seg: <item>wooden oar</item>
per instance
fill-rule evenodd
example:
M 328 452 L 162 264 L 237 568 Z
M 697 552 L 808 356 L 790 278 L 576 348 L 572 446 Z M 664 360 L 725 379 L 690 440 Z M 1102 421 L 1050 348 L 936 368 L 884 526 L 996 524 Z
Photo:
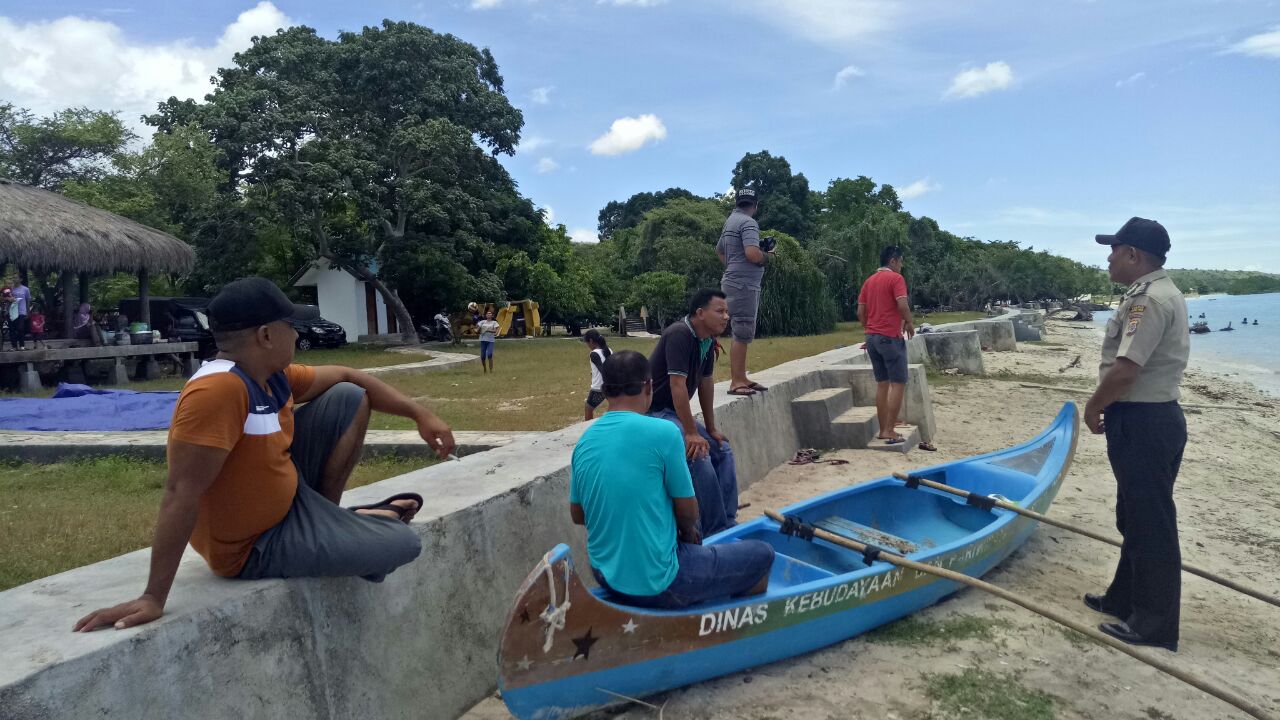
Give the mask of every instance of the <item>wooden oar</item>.
M 880 548 L 875 557 L 896 566 L 929 574 L 982 590 L 1032 611 L 1078 632 L 1099 643 L 1120 651 L 1224 701 L 1260 720 L 1280 720 L 1280 718 L 1229 690 L 1214 685 L 1159 658 L 1149 656 L 1135 648 L 1094 628 L 997 586 L 952 570 L 914 561 Z M 868 545 L 831 533 L 811 525 L 804 525 L 803 537 L 812 531 L 812 536 L 866 555 L 869 549 Z M 785 523 L 788 519 L 774 510 L 766 509 L 764 514 L 778 523 Z
M 1026 517 L 1118 547 L 1122 545 L 1121 540 L 1026 509 L 1009 502 L 978 495 L 964 490 L 926 479 L 922 477 L 896 472 L 892 475 L 912 486 L 916 484 L 968 499 L 974 497 L 974 503 L 1002 508 Z M 1280 608 L 1280 598 L 1276 597 L 1226 578 L 1194 565 L 1183 563 L 1181 567 L 1185 571 Z

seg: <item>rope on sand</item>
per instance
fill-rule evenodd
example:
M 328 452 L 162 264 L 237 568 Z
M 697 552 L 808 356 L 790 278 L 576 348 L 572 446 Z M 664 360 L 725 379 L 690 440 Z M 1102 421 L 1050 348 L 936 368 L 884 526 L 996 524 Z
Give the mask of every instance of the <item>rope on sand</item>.
M 1260 720 L 1280 720 L 1274 715 L 1245 698 L 1176 667 L 1162 659 L 1147 654 L 1090 626 L 1068 617 L 1054 610 L 997 586 L 955 571 L 911 560 L 881 548 L 874 548 L 809 525 L 804 531 L 824 541 L 838 545 L 896 566 L 929 574 L 987 592 L 1045 617 L 1080 633 L 1099 643 L 1115 649 L 1217 698 Z M 765 514 L 778 523 L 785 523 L 790 520 L 774 510 L 766 509 Z M 790 522 L 795 523 L 799 521 L 791 517 Z
M 1179 403 L 1182 408 L 1213 410 L 1231 410 L 1260 411 L 1265 408 L 1257 406 L 1204 404 L 1196 403 Z M 1021 387 L 1042 389 L 1084 394 L 1091 394 L 1095 391 L 1089 389 L 1072 387 L 1056 386 L 1022 382 Z

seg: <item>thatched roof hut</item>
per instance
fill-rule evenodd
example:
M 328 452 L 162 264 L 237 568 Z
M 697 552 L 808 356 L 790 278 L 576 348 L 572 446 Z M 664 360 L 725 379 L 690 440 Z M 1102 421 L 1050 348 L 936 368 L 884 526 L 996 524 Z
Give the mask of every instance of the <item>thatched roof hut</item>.
M 110 212 L 89 206 L 60 194 L 0 178 L 0 262 L 10 262 L 26 268 L 100 274 L 115 271 L 188 272 L 194 264 L 195 253 L 192 247 L 172 236 Z
M 80 298 L 87 298 L 88 275 L 124 271 L 138 273 L 141 321 L 150 322 L 149 277 L 154 272 L 186 273 L 194 266 L 195 250 L 177 238 L 110 212 L 92 207 L 57 193 L 0 178 L 0 263 L 13 263 L 20 267 L 41 271 L 58 271 L 63 291 L 63 326 L 65 335 L 70 336 L 73 306 L 73 278 L 80 277 Z

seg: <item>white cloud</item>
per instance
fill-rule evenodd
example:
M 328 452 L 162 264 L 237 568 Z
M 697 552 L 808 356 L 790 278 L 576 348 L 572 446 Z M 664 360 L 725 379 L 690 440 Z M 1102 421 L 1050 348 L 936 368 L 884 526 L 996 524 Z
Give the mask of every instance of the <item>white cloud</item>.
M 560 168 L 559 164 L 550 157 L 542 157 L 537 164 L 536 169 L 539 174 L 545 174 L 553 172 Z
M 1251 36 L 1227 49 L 1228 52 L 1259 57 L 1276 58 L 1280 59 L 1280 25 L 1269 31 Z
M 1116 81 L 1115 87 L 1120 88 L 1132 84 L 1141 80 L 1146 77 L 1146 72 L 1137 72 L 1127 78 Z
M 136 131 L 147 133 L 138 116 L 156 111 L 156 103 L 171 96 L 200 99 L 212 89 L 209 79 L 217 69 L 230 64 L 234 53 L 249 47 L 252 36 L 271 35 L 279 28 L 291 25 L 292 21 L 270 2 L 264 1 L 241 13 L 211 45 L 200 45 L 186 40 L 160 44 L 147 44 L 131 41 L 119 26 L 112 23 L 71 16 L 22 24 L 0 16 L 0 97 L 40 115 L 73 106 L 120 111 L 122 119 Z
M 589 147 L 592 154 L 611 156 L 635 151 L 652 141 L 659 141 L 667 138 L 667 130 L 660 118 L 653 114 L 647 114 L 636 117 L 626 117 L 618 119 L 613 122 L 609 131 L 592 142 Z
M 550 102 L 550 95 L 555 88 L 552 86 L 533 88 L 530 94 L 531 100 L 534 104 L 545 105 Z
M 901 14 L 903 4 L 898 0 L 787 0 L 781 3 L 774 0 L 731 0 L 735 8 L 753 11 L 769 24 L 814 42 L 833 47 L 848 48 L 869 35 L 889 29 Z
M 474 10 L 485 10 L 495 8 L 499 6 L 503 3 L 503 0 L 472 0 L 470 7 Z
M 904 187 L 897 189 L 898 196 L 903 199 L 912 199 L 917 198 L 927 193 L 940 189 L 941 186 L 932 182 L 928 176 L 911 183 Z
M 539 148 L 544 147 L 550 144 L 550 140 L 540 136 L 529 136 L 522 139 L 518 146 L 519 150 L 530 152 L 536 151 Z
M 664 4 L 667 0 L 607 0 L 611 4 L 617 6 L 651 7 Z M 600 3 L 604 3 L 606 0 L 599 0 Z
M 988 63 L 984 68 L 973 68 L 960 72 L 954 77 L 951 85 L 943 97 L 966 98 L 973 97 L 994 91 L 1006 89 L 1012 85 L 1014 79 L 1012 70 L 1008 64 L 1002 61 Z
M 595 229 L 587 228 L 575 228 L 569 232 L 569 234 L 572 242 L 585 243 L 599 243 L 599 238 L 598 234 Z
M 851 80 L 857 77 L 861 77 L 865 75 L 864 71 L 854 65 L 849 65 L 838 71 L 834 78 L 833 85 L 833 90 L 840 90 Z

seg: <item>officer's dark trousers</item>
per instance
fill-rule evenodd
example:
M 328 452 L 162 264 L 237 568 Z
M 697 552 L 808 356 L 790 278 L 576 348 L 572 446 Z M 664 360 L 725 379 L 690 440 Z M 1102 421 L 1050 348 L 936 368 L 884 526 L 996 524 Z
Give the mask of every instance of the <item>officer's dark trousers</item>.
M 1147 640 L 1176 643 L 1178 639 L 1181 575 L 1181 564 L 1173 490 L 1187 438 L 1185 418 L 1178 403 L 1134 403 L 1120 402 L 1107 407 L 1104 416 L 1108 455 L 1118 485 L 1117 526 L 1123 537 L 1120 560 L 1113 580 L 1102 602 L 1107 611 L 1124 619 L 1131 629 Z

